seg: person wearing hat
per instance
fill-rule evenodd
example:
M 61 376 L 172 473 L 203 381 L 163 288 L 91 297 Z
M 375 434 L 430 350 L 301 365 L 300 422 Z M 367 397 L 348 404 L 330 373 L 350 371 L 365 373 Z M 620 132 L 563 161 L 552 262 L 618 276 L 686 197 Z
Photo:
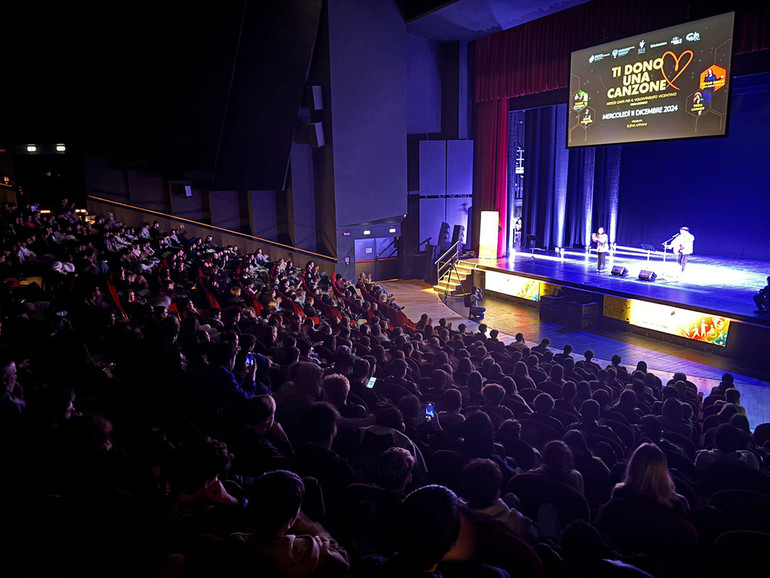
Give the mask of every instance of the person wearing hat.
M 689 231 L 689 227 L 681 227 L 679 233 L 672 239 L 670 243 L 666 245 L 666 248 L 671 248 L 677 255 L 677 262 L 681 268 L 681 272 L 684 272 L 688 258 L 693 252 L 695 238 Z

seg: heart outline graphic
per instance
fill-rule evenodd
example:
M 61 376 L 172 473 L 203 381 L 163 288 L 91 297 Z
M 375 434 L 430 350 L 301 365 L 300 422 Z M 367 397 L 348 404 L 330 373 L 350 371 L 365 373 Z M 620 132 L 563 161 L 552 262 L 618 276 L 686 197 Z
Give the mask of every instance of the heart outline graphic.
M 674 71 L 680 70 L 671 80 L 666 76 L 665 67 L 661 67 L 661 71 L 669 86 L 679 90 L 677 86 L 673 84 L 674 82 L 684 71 L 691 63 L 694 58 L 694 54 L 692 50 L 686 50 L 677 57 L 672 51 L 668 51 L 663 54 L 661 58 L 664 62 L 667 55 L 669 55 L 674 59 L 675 63 Z M 689 54 L 689 59 L 686 64 L 679 69 L 680 62 L 684 56 Z

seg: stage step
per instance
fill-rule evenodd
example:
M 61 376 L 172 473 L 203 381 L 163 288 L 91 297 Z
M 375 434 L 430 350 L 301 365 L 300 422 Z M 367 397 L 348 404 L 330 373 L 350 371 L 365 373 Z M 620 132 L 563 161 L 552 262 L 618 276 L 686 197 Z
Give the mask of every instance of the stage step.
M 454 294 L 461 285 L 473 272 L 476 268 L 475 264 L 458 261 L 453 268 L 443 275 L 437 284 L 432 287 L 437 293 L 444 294 Z

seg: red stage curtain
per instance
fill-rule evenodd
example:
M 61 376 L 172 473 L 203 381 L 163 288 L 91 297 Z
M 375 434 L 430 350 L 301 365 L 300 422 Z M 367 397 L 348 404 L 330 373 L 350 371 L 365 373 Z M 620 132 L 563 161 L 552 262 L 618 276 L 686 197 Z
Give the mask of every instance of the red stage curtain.
M 624 37 L 697 19 L 736 10 L 734 48 L 736 54 L 770 49 L 770 4 L 758 2 L 726 2 L 716 7 L 707 3 L 680 3 L 667 0 L 596 0 L 477 40 L 475 46 L 475 79 L 474 102 L 509 98 L 568 87 L 569 77 L 569 59 L 572 51 Z
M 485 211 L 490 210 L 499 211 L 498 248 L 498 256 L 505 256 L 506 251 L 507 191 L 508 135 L 508 99 L 500 99 L 475 104 L 476 131 L 474 159 L 476 167 L 474 173 L 477 180 L 477 189 L 480 195 L 480 210 Z

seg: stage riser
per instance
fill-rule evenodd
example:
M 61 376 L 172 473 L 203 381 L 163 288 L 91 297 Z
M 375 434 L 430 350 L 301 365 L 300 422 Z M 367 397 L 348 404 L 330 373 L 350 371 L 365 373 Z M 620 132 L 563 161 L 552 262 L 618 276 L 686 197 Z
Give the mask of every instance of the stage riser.
M 539 301 L 521 298 L 485 289 L 485 297 L 507 302 L 520 306 L 539 309 L 541 322 L 563 325 L 563 331 L 597 330 L 638 335 L 663 342 L 677 345 L 690 350 L 702 352 L 728 359 L 735 363 L 736 369 L 763 379 L 770 375 L 770 327 L 731 319 L 725 347 L 633 325 L 627 321 L 605 315 L 605 298 L 610 300 L 618 298 L 597 292 L 561 286 L 551 281 L 549 287 L 560 287 L 564 297 L 555 298 L 551 295 L 541 295 Z M 485 288 L 485 271 L 478 268 L 473 277 L 474 284 Z M 455 310 L 465 315 L 468 311 L 460 304 Z

